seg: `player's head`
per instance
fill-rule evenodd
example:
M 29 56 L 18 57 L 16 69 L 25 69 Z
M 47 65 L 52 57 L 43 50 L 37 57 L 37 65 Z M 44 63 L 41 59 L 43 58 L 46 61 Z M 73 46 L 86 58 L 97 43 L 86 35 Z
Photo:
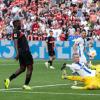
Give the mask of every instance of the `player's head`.
M 49 32 L 50 36 L 53 36 L 53 31 L 51 29 Z
M 81 36 L 83 37 L 81 38 L 86 38 L 86 31 L 82 31 Z
M 18 29 L 19 31 L 21 28 L 21 21 L 19 17 L 14 17 L 13 24 L 14 28 Z
M 73 61 L 77 63 L 78 61 L 79 63 L 80 57 L 79 59 L 79 54 L 78 53 L 74 53 L 73 56 Z

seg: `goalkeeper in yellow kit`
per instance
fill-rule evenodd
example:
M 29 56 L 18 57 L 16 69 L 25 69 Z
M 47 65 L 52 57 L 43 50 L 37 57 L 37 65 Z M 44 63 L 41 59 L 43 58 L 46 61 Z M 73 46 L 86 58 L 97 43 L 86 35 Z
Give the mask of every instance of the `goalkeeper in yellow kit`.
M 96 69 L 96 75 L 94 76 L 88 76 L 84 77 L 80 76 L 66 76 L 66 78 L 70 80 L 74 80 L 75 82 L 75 80 L 80 81 L 84 83 L 84 86 L 83 87 L 79 86 L 73 86 L 70 88 L 75 89 L 91 89 L 89 90 L 96 89 L 100 89 L 100 69 L 98 66 Z
M 73 89 L 98 89 L 100 86 L 100 65 L 96 66 L 98 65 L 94 66 L 91 66 L 91 69 L 89 68 L 85 65 L 79 61 L 79 55 L 77 54 L 73 54 L 73 59 L 74 63 L 70 65 L 68 64 L 63 65 L 61 69 L 62 71 L 67 65 L 73 72 L 77 72 L 78 75 L 77 76 L 73 75 L 71 76 L 67 76 L 67 74 L 65 70 L 64 71 L 62 77 L 62 79 L 70 79 L 71 80 L 84 82 L 85 86 L 84 87 L 72 86 Z

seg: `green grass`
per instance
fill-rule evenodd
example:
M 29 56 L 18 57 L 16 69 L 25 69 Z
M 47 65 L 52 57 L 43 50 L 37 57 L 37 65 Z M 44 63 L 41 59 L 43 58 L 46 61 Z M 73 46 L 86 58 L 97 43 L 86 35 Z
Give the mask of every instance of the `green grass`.
M 54 65 L 56 68 L 55 70 L 47 69 L 45 68 L 44 63 L 46 61 L 42 60 L 35 60 L 34 63 L 34 68 L 32 78 L 30 84 L 33 88 L 31 91 L 26 91 L 22 89 L 21 89 L 24 83 L 25 77 L 25 73 L 22 74 L 17 78 L 11 82 L 9 89 L 12 88 L 20 88 L 20 89 L 6 90 L 1 90 L 2 89 L 4 89 L 4 86 L 3 81 L 13 73 L 11 72 L 15 72 L 19 65 L 18 62 L 17 62 L 14 60 L 1 59 L 0 61 L 0 96 L 0 100 L 34 100 L 99 100 L 100 96 L 100 90 L 91 90 L 93 91 L 87 90 L 72 90 L 70 87 L 73 82 L 68 80 L 62 80 L 61 77 L 61 73 L 60 68 L 64 62 L 72 63 L 71 62 L 71 61 L 62 60 L 58 60 L 54 61 Z M 95 61 L 92 63 L 96 64 L 99 64 L 100 61 Z M 44 86 L 42 87 L 35 87 L 37 86 Z M 61 84 L 63 85 L 60 85 Z M 64 85 L 65 84 L 67 85 Z

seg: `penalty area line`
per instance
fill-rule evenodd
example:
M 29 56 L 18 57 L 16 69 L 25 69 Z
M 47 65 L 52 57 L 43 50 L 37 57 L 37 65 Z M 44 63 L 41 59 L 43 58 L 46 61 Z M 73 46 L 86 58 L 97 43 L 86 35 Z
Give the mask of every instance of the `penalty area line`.
M 71 85 L 71 83 L 67 84 L 59 84 L 47 85 L 34 86 L 31 86 L 32 89 L 37 88 L 43 88 L 50 87 L 63 86 Z M 0 89 L 1 93 L 2 91 L 15 90 L 19 90 L 23 88 L 10 88 L 8 89 Z

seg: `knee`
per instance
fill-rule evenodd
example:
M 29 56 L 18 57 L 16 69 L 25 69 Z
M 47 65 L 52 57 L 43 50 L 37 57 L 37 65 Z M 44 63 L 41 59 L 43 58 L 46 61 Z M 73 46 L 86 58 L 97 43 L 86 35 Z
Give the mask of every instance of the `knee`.
M 65 62 L 61 68 L 61 70 L 64 70 L 66 68 L 66 64 Z
M 33 70 L 33 65 L 29 65 L 27 68 L 27 69 L 31 74 Z
M 63 66 L 66 66 L 66 63 L 64 63 Z
M 21 72 L 25 72 L 25 68 L 21 68 Z

